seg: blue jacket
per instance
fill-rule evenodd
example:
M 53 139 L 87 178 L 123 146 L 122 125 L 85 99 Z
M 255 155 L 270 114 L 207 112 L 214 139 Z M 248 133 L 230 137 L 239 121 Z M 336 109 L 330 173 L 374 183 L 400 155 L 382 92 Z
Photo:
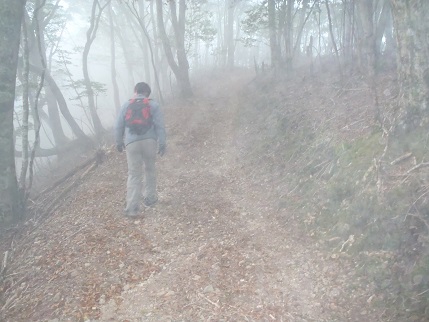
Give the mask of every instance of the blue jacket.
M 155 100 L 150 100 L 150 108 L 152 119 L 153 125 L 145 134 L 141 135 L 134 134 L 130 132 L 125 123 L 125 115 L 130 102 L 128 101 L 123 104 L 120 111 L 116 121 L 115 130 L 115 140 L 117 145 L 125 144 L 126 145 L 136 141 L 148 139 L 153 139 L 157 140 L 159 145 L 166 145 L 166 136 L 163 116 L 160 109 L 159 105 Z M 139 94 L 134 97 L 137 99 L 141 98 L 145 98 L 145 95 Z

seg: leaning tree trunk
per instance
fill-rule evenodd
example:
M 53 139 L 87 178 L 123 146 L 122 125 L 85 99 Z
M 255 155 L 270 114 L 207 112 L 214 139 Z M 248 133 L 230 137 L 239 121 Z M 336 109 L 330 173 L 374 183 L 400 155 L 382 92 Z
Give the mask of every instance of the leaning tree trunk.
M 307 21 L 310 16 L 311 13 L 316 2 L 314 2 L 312 7 L 311 8 L 309 13 L 307 15 L 307 8 L 309 1 L 310 0 L 303 0 L 299 20 L 297 27 L 297 34 L 294 46 L 293 45 L 292 61 L 294 62 L 298 60 L 298 62 L 301 54 L 302 54 L 301 50 L 302 34 Z
M 398 50 L 398 70 L 400 86 L 400 104 L 398 125 L 407 131 L 415 126 L 427 126 L 429 123 L 429 41 L 428 33 L 429 27 L 429 1 L 425 0 L 391 0 L 393 18 Z
M 76 121 L 71 114 L 68 108 L 66 100 L 61 91 L 58 85 L 50 74 L 48 70 L 46 70 L 44 76 L 47 84 L 58 102 L 58 106 L 62 114 L 73 132 L 78 138 L 82 140 L 83 143 L 89 147 L 92 146 L 92 141 L 90 140 L 79 126 Z M 30 70 L 39 75 L 42 75 L 43 69 L 37 66 L 30 65 Z
M 23 203 L 18 188 L 16 173 L 14 153 L 13 116 L 15 94 L 16 76 L 19 48 L 21 25 L 26 0 L 22 0 L 6 1 L 4 0 L 0 2 L 0 38 L 2 41 L 0 44 L 0 60 L 2 64 L 2 68 L 0 68 L 0 221 L 9 222 L 16 220 L 23 214 Z
M 36 3 L 39 10 L 37 10 L 28 27 L 31 28 L 29 34 L 29 43 L 31 48 L 30 53 L 30 62 L 35 65 L 40 67 L 45 73 L 50 73 L 49 68 L 43 67 L 41 58 L 46 62 L 48 61 L 45 38 L 49 32 L 46 32 L 47 27 L 55 16 L 54 12 L 59 8 L 58 2 L 49 12 L 40 9 L 45 7 L 46 3 L 39 0 Z M 68 139 L 63 130 L 57 102 L 55 96 L 48 86 L 45 90 L 45 94 L 47 97 L 48 113 L 50 121 L 49 122 L 56 147 L 59 149 L 67 143 Z M 37 40 L 37 35 L 40 35 L 40 41 Z

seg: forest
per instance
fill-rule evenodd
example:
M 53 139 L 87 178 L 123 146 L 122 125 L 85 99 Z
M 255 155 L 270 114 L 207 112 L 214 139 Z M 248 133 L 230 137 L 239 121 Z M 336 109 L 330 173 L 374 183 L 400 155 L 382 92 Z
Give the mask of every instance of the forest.
M 429 172 L 428 151 L 429 97 L 429 1 L 421 0 L 0 0 L 0 208 L 0 321 L 359 321 L 428 321 L 429 315 Z M 119 216 L 125 199 L 127 162 L 125 154 L 115 150 L 114 125 L 122 104 L 132 97 L 135 83 L 146 81 L 152 88 L 151 98 L 159 102 L 167 124 L 167 154 L 157 160 L 160 203 L 133 222 Z

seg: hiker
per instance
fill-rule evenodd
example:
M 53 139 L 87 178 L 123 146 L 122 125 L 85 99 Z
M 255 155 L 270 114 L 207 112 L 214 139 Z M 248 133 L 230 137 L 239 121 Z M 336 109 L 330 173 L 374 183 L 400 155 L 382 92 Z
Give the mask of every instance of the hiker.
M 160 108 L 157 102 L 149 98 L 151 91 L 150 86 L 144 82 L 140 82 L 135 85 L 134 92 L 134 97 L 122 105 L 120 112 L 116 121 L 115 134 L 116 145 L 118 152 L 126 151 L 128 168 L 127 191 L 125 215 L 131 217 L 139 216 L 143 184 L 143 167 L 144 165 L 145 182 L 143 202 L 145 206 L 149 207 L 155 204 L 158 200 L 156 188 L 156 169 L 155 165 L 157 150 L 159 155 L 163 156 L 166 150 L 166 136 L 163 118 Z

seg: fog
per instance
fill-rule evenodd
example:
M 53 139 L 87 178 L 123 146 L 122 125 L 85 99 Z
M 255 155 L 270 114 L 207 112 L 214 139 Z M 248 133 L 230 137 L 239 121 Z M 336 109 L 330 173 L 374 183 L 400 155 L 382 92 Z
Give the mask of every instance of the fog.
M 40 44 L 46 60 L 46 73 L 50 75 L 60 91 L 55 93 L 46 78 L 37 104 L 42 121 L 40 132 L 40 148 L 45 149 L 56 148 L 57 152 L 47 153 L 51 158 L 62 149 L 69 150 L 67 144 L 77 138 L 78 132 L 65 116 L 60 96 L 63 96 L 72 117 L 82 132 L 93 140 L 95 147 L 108 144 L 117 111 L 121 104 L 133 96 L 133 85 L 141 80 L 149 83 L 152 88 L 152 97 L 162 103 L 174 99 L 191 97 L 193 84 L 198 84 L 198 75 L 209 74 L 217 70 L 249 69 L 257 73 L 265 72 L 272 68 L 276 74 L 288 76 L 294 68 L 315 63 L 320 67 L 323 57 L 333 57 L 333 46 L 329 39 L 329 25 L 326 12 L 316 1 L 299 2 L 287 12 L 281 7 L 275 7 L 278 27 L 270 33 L 269 23 L 270 11 L 265 1 L 179 1 L 161 5 L 162 1 L 89 1 L 49 0 L 42 6 L 36 15 L 32 0 L 27 3 L 28 14 L 27 23 L 29 32 L 30 64 L 41 67 L 40 56 L 36 49 L 39 45 L 36 40 L 35 21 L 44 21 Z M 17 151 L 21 150 L 22 82 L 18 77 L 15 122 Z M 41 77 L 30 73 L 31 85 L 30 104 L 35 105 L 36 89 Z M 342 16 L 344 9 L 339 2 L 332 5 L 331 16 Z M 32 147 L 35 137 L 34 122 L 30 116 L 29 142 Z M 335 25 L 338 41 L 344 41 L 340 25 Z M 61 126 L 57 124 L 55 114 L 59 115 Z M 17 170 L 21 161 L 17 158 Z M 103 128 L 97 125 L 98 118 Z M 284 22 L 286 18 L 291 19 L 289 23 Z M 271 57 L 279 57 L 278 62 Z

